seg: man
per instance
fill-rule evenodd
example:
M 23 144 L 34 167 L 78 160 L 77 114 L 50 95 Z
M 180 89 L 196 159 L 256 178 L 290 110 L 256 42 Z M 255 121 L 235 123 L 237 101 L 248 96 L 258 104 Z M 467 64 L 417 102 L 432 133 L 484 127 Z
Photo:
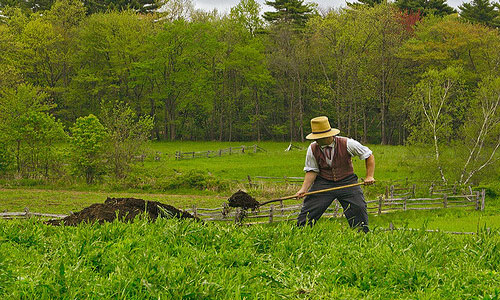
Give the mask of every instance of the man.
M 323 116 L 311 119 L 311 125 L 312 133 L 305 138 L 316 141 L 311 143 L 307 151 L 304 171 L 306 172 L 302 187 L 296 194 L 297 198 L 302 198 L 307 191 L 314 191 L 356 183 L 358 178 L 353 169 L 351 157 L 356 156 L 365 161 L 366 171 L 365 184 L 371 184 L 375 182 L 374 178 L 375 160 L 371 150 L 352 139 L 337 136 L 341 131 L 331 127 L 327 117 Z M 360 186 L 356 186 L 337 190 L 305 196 L 302 209 L 298 217 L 297 226 L 303 226 L 307 224 L 312 225 L 316 222 L 335 199 L 339 201 L 343 208 L 345 216 L 350 226 L 368 232 L 368 216 L 363 192 Z

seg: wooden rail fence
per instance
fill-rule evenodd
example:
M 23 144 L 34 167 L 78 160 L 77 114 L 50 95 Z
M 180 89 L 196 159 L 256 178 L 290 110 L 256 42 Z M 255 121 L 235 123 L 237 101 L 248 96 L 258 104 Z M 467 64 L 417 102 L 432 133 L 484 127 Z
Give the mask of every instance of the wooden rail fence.
M 485 192 L 484 188 L 481 192 L 477 191 L 468 195 L 451 195 L 445 194 L 437 197 L 419 198 L 402 197 L 400 198 L 386 198 L 380 195 L 379 199 L 367 201 L 367 209 L 369 214 L 382 214 L 396 211 L 419 210 L 448 209 L 446 208 L 464 208 L 468 207 L 483 211 L 485 207 Z M 301 210 L 302 204 L 285 205 L 284 201 L 280 201 L 275 204 L 266 205 L 254 211 L 250 210 L 244 210 L 240 208 L 230 208 L 226 203 L 222 207 L 214 208 L 203 208 L 195 206 L 185 210 L 204 221 L 219 221 L 234 222 L 240 224 L 253 224 L 268 223 L 295 220 Z M 67 215 L 32 213 L 26 207 L 25 212 L 6 212 L 0 213 L 0 218 L 27 218 L 35 216 L 42 217 L 63 218 Z M 336 200 L 327 210 L 323 216 L 336 218 L 343 216 L 343 209 Z M 244 220 L 250 220 L 250 222 L 244 222 Z
M 0 218 L 7 219 L 27 218 L 36 217 L 60 218 L 64 218 L 68 215 L 59 214 L 41 213 L 31 212 L 28 208 L 24 208 L 24 212 L 4 212 L 0 213 Z
M 185 159 L 202 158 L 206 158 L 219 157 L 223 155 L 229 155 L 239 153 L 247 153 L 251 151 L 254 153 L 261 151 L 268 152 L 258 145 L 247 146 L 243 146 L 245 145 L 237 147 L 232 147 L 216 150 L 200 151 L 186 152 L 176 151 L 175 156 L 175 160 Z
M 426 210 L 469 207 L 478 210 L 484 210 L 485 204 L 485 189 L 480 192 L 475 192 L 468 195 L 449 195 L 445 194 L 437 197 L 419 198 L 402 197 L 398 198 L 385 198 L 381 196 L 376 200 L 367 201 L 367 209 L 369 214 L 382 214 L 396 211 L 417 210 Z M 243 220 L 248 219 L 252 221 L 243 224 L 270 223 L 275 222 L 295 220 L 301 209 L 302 204 L 284 205 L 283 200 L 275 204 L 267 205 L 254 211 L 237 208 L 230 208 L 227 206 L 216 208 L 200 208 L 195 206 L 186 210 L 204 221 L 225 221 L 239 223 L 243 223 Z M 343 209 L 336 200 L 325 213 L 324 216 L 329 217 L 339 217 L 343 216 Z

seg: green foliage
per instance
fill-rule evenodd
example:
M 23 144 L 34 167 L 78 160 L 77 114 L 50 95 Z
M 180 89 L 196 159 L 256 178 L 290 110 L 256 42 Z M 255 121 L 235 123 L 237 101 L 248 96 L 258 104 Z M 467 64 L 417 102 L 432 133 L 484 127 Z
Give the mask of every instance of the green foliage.
M 446 3 L 446 0 L 396 0 L 395 3 L 396 6 L 403 11 L 418 12 L 425 16 L 430 15 L 443 16 L 455 13 L 455 10 Z
M 466 20 L 475 23 L 483 24 L 484 25 L 495 28 L 500 28 L 500 10 L 498 6 L 488 0 L 473 0 L 469 3 L 464 3 L 459 7 L 460 11 L 460 16 Z
M 154 12 L 161 7 L 165 0 L 89 0 L 84 2 L 87 14 L 104 13 L 104 12 L 115 11 L 132 10 L 137 11 L 143 13 L 149 13 Z
M 468 151 L 468 153 L 463 156 L 468 158 L 465 160 L 463 170 L 459 182 L 466 183 L 474 177 L 476 182 L 478 181 L 478 175 L 485 175 L 494 176 L 496 169 L 489 167 L 494 165 L 499 158 L 498 149 L 500 146 L 500 77 L 485 77 L 481 81 L 472 101 L 463 130 L 461 140 Z
M 13 157 L 11 153 L 8 148 L 4 138 L 1 138 L 2 142 L 0 142 L 0 173 L 1 173 L 5 172 L 12 163 L 12 159 Z
M 24 1 L 14 0 L 0 0 L 0 9 L 7 7 L 14 7 L 19 8 L 27 12 L 37 12 L 46 10 L 50 9 L 51 5 L 53 4 L 54 0 L 28 0 Z
M 413 231 L 374 232 L 364 236 L 333 222 L 322 220 L 313 228 L 302 229 L 286 223 L 269 226 L 240 227 L 227 224 L 206 224 L 191 221 L 161 220 L 151 223 L 138 218 L 134 224 L 118 223 L 84 225 L 76 227 L 51 227 L 35 221 L 1 221 L 0 232 L 0 296 L 4 298 L 91 298 L 96 296 L 113 299 L 118 294 L 129 299 L 163 298 L 170 299 L 190 298 L 195 299 L 346 299 L 362 297 L 377 299 L 407 299 L 416 297 L 426 299 L 468 298 L 473 295 L 483 299 L 495 299 L 498 295 L 499 278 L 497 272 L 500 262 L 497 252 L 500 245 L 498 231 L 483 231 L 473 236 L 455 236 L 440 232 L 432 233 Z
M 273 24 L 280 25 L 289 26 L 293 27 L 297 29 L 303 28 L 311 16 L 313 11 L 308 4 L 304 4 L 304 0 L 276 0 L 274 1 L 266 1 L 265 4 L 274 8 L 276 11 L 265 12 L 263 16 L 265 20 Z
M 142 148 L 150 138 L 153 125 L 153 119 L 149 116 L 143 116 L 137 117 L 135 113 L 128 105 L 121 102 L 112 102 L 107 104 L 103 102 L 101 109 L 101 120 L 106 129 L 109 139 L 106 148 L 107 163 L 115 177 L 122 178 L 126 176 L 133 158 L 141 152 Z
M 154 12 L 166 1 L 162 0 L 89 0 L 85 1 L 73 0 L 62 0 L 66 2 L 80 3 L 84 5 L 87 12 L 87 14 L 93 14 L 116 10 L 116 11 L 133 10 L 143 13 Z M 54 4 L 58 2 L 57 0 L 28 0 L 24 1 L 12 0 L 0 0 L 0 9 L 6 7 L 17 7 L 22 9 L 27 12 L 36 12 L 49 10 Z
M 84 3 L 78 0 L 56 0 L 52 6 L 50 11 L 47 12 L 47 16 L 50 21 L 61 30 L 68 30 L 78 26 L 85 16 L 85 10 Z
M 108 136 L 106 130 L 97 117 L 93 115 L 88 115 L 90 116 L 78 118 L 74 125 L 70 130 L 71 134 L 70 142 L 72 147 L 71 152 L 71 157 L 73 158 L 75 170 L 78 175 L 84 175 L 87 183 L 92 184 L 97 176 L 105 170 L 104 163 L 104 147 Z
M 462 70 L 459 68 L 449 68 L 443 71 L 430 70 L 423 74 L 421 81 L 416 85 L 412 95 L 411 106 L 406 107 L 410 110 L 410 118 L 408 121 L 410 132 L 409 142 L 432 142 L 435 137 L 441 141 L 450 140 L 452 136 L 456 136 L 464 120 L 464 107 L 468 105 L 461 96 L 461 82 Z
M 239 23 L 244 24 L 245 28 L 253 35 L 255 34 L 263 28 L 263 21 L 260 16 L 261 7 L 259 3 L 254 0 L 241 0 L 236 6 L 231 9 L 230 17 L 238 21 Z
M 146 15 L 131 11 L 109 11 L 85 15 L 85 8 L 80 1 L 60 0 L 42 14 L 24 14 L 18 9 L 7 9 L 0 30 L 0 89 L 13 88 L 23 82 L 38 86 L 57 107 L 50 112 L 66 125 L 73 124 L 78 117 L 90 114 L 99 115 L 100 101 L 118 100 L 129 104 L 136 114 L 155 116 L 154 137 L 167 140 L 218 140 L 223 141 L 282 138 L 301 141 L 306 134 L 309 118 L 327 113 L 341 130 L 354 138 L 375 143 L 403 144 L 407 136 L 399 112 L 404 111 L 405 102 L 417 80 L 430 66 L 440 70 L 459 65 L 464 67 L 466 83 L 474 87 L 483 75 L 497 76 L 500 56 L 496 50 L 500 45 L 498 33 L 485 27 L 461 22 L 459 16 L 437 17 L 425 16 L 422 22 L 418 22 L 419 14 L 402 13 L 390 4 L 364 5 L 358 9 L 332 11 L 324 15 L 313 13 L 313 7 L 298 1 L 275 1 L 277 17 L 299 22 L 301 30 L 297 31 L 295 26 L 275 26 L 262 23 L 258 2 L 243 0 L 227 15 L 195 14 L 187 17 L 189 4 L 181 1 L 169 1 L 169 11 L 156 15 Z M 277 128 L 286 128 L 286 132 L 277 134 Z M 468 96 L 474 92 L 472 88 L 467 90 Z
M 370 7 L 374 7 L 374 6 L 382 3 L 382 0 L 358 0 L 360 1 L 352 2 L 346 2 L 348 6 L 348 7 L 355 8 L 360 8 L 368 6 Z
M 135 63 L 139 62 L 146 52 L 144 46 L 149 33 L 148 22 L 139 19 L 137 15 L 129 11 L 123 12 L 98 13 L 87 17 L 78 28 L 75 44 L 76 50 L 72 59 L 76 70 L 70 85 L 70 89 L 67 94 L 75 117 L 84 116 L 92 113 L 97 115 L 101 101 L 119 100 L 135 106 L 142 106 L 141 91 L 145 89 L 145 85 L 132 85 L 131 73 Z
M 30 85 L 21 85 L 15 90 L 6 90 L 4 96 L 0 98 L 0 119 L 4 121 L 0 125 L 0 135 L 6 137 L 5 142 L 8 148 L 15 156 L 17 172 L 24 176 L 33 177 L 43 176 L 48 177 L 49 171 L 58 169 L 54 164 L 57 163 L 58 159 L 54 150 L 58 142 L 65 141 L 66 136 L 63 130 L 63 125 L 47 112 L 51 106 L 46 104 L 46 99 L 47 95 Z

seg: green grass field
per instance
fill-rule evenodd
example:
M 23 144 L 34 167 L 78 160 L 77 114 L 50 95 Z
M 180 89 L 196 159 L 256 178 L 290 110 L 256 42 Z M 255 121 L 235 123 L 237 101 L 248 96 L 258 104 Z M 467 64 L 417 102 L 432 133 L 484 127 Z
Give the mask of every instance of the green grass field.
M 303 176 L 303 171 L 306 149 L 310 143 L 293 143 L 298 146 L 303 150 L 294 149 L 288 152 L 284 151 L 290 143 L 268 142 L 257 143 L 268 152 L 262 152 L 242 154 L 225 155 L 221 157 L 175 160 L 175 151 L 199 151 L 216 150 L 231 147 L 237 147 L 242 145 L 251 146 L 256 142 L 225 143 L 207 142 L 198 143 L 194 142 L 172 142 L 170 143 L 151 143 L 151 150 L 160 152 L 168 155 L 166 159 L 158 162 L 150 158 L 145 163 L 145 169 L 163 168 L 181 170 L 193 169 L 208 171 L 221 178 L 238 180 L 247 178 L 247 175 L 254 176 L 291 176 Z M 413 179 L 426 179 L 434 171 L 425 172 L 420 169 L 417 176 L 407 159 L 409 153 L 401 146 L 389 146 L 369 145 L 376 157 L 377 168 L 376 173 L 377 180 L 392 181 L 419 176 Z M 364 177 L 364 162 L 353 158 L 354 169 L 358 171 L 360 177 Z
M 402 231 L 389 232 L 378 230 L 366 235 L 355 232 L 336 222 L 324 221 L 311 228 L 298 228 L 291 224 L 282 224 L 244 227 L 211 223 L 205 224 L 193 221 L 160 220 L 155 223 L 138 220 L 132 224 L 116 222 L 102 225 L 84 225 L 76 227 L 50 227 L 35 221 L 0 221 L 0 298 L 7 299 L 277 299 L 499 299 L 500 235 L 498 231 L 484 232 L 471 236 L 456 236 L 451 234 Z

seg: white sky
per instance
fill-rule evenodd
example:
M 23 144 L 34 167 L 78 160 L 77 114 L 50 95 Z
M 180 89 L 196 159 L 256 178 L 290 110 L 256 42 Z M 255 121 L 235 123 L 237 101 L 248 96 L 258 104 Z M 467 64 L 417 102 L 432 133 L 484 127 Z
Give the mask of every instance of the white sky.
M 229 12 L 231 7 L 233 7 L 239 3 L 239 0 L 193 0 L 195 8 L 210 11 L 216 8 L 220 13 Z M 320 7 L 325 8 L 333 7 L 335 8 L 342 7 L 346 6 L 346 0 L 305 0 L 304 3 L 313 2 L 318 3 Z M 473 0 L 447 0 L 448 5 L 452 7 L 456 8 L 464 2 L 470 2 Z M 264 5 L 265 0 L 256 0 L 262 5 L 263 11 L 267 11 L 272 10 L 272 8 Z M 350 2 L 355 0 L 347 0 Z

